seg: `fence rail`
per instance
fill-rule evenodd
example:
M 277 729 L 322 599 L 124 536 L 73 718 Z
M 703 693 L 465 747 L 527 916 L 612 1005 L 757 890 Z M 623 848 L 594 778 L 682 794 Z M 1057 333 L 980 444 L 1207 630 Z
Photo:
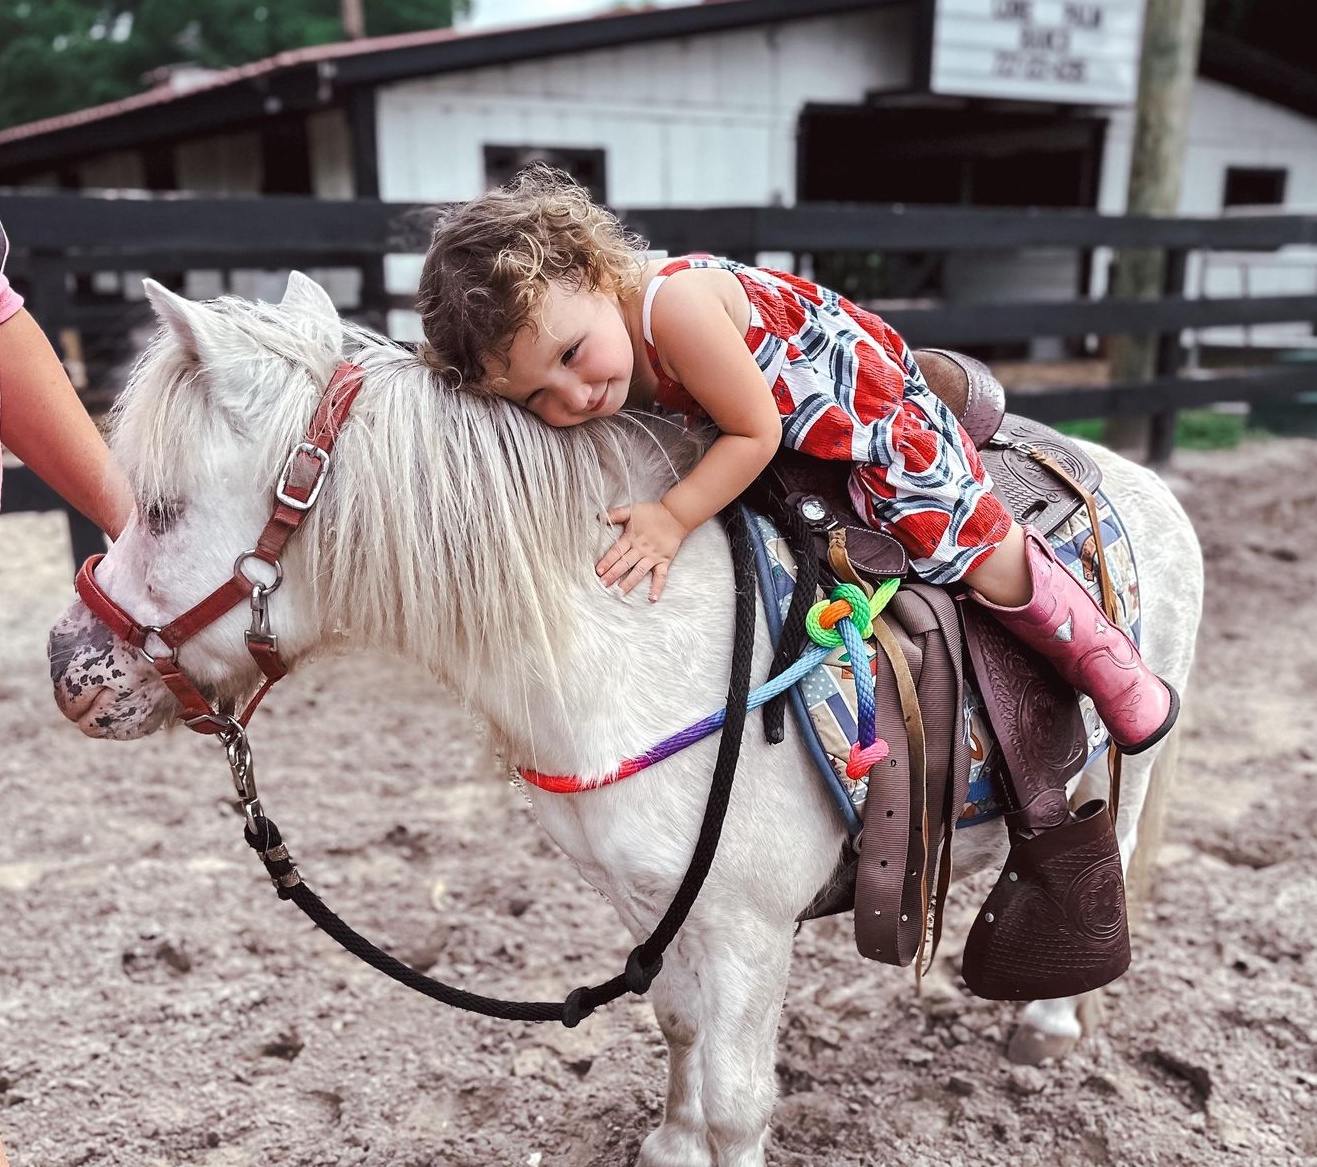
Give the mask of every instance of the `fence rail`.
M 1295 246 L 1317 247 L 1317 214 L 1167 219 L 1060 210 L 805 205 L 796 207 L 638 208 L 618 212 L 630 227 L 669 252 L 711 251 L 750 259 L 761 252 L 954 253 L 1065 247 L 1084 254 L 1098 248 L 1159 250 L 1165 257 L 1165 294 L 1154 300 L 1091 299 L 974 304 L 943 302 L 883 306 L 883 315 L 914 344 L 967 345 L 1013 342 L 1036 337 L 1143 335 L 1157 338 L 1158 367 L 1151 381 L 1102 387 L 1055 385 L 1008 396 L 1011 409 L 1046 422 L 1097 416 L 1153 415 L 1151 458 L 1169 457 L 1175 410 L 1219 402 L 1289 399 L 1314 389 L 1312 367 L 1278 366 L 1205 376 L 1186 369 L 1179 337 L 1187 329 L 1317 322 L 1317 293 L 1207 298 L 1190 295 L 1184 280 L 1191 253 L 1274 251 Z M 379 325 L 389 309 L 407 301 L 388 292 L 383 257 L 421 253 L 426 246 L 432 207 L 364 200 L 343 202 L 296 198 L 101 197 L 0 193 L 0 217 L 11 239 L 10 274 L 27 294 L 30 309 L 52 337 L 79 336 L 86 340 L 123 331 L 123 303 L 86 292 L 98 272 L 142 272 L 169 279 L 187 271 L 281 270 L 292 267 L 355 268 L 361 272 L 360 315 Z M 6 510 L 41 495 L 6 489 Z

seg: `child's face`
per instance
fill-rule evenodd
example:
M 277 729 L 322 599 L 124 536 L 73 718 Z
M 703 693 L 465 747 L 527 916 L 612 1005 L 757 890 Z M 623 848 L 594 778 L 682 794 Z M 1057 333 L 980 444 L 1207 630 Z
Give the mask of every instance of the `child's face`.
M 551 426 L 564 427 L 616 413 L 626 403 L 634 365 L 634 349 L 616 297 L 603 291 L 573 288 L 552 282 L 539 307 L 538 322 L 525 326 L 515 335 L 505 358 L 489 362 L 490 384 L 499 395 L 530 410 Z

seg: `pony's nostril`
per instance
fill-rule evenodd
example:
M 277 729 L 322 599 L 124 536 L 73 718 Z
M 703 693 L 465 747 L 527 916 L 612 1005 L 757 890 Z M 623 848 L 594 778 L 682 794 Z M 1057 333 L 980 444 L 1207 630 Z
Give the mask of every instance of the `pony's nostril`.
M 62 683 L 57 681 L 55 685 L 55 700 L 61 711 L 69 720 L 79 722 L 95 704 L 101 694 L 108 691 L 102 686 L 90 684 Z

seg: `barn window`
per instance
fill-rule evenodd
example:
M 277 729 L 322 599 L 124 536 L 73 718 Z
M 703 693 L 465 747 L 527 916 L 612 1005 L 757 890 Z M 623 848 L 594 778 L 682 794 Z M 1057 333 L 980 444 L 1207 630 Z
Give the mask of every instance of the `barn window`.
M 607 201 L 605 174 L 605 151 L 601 149 L 526 145 L 485 145 L 484 152 L 486 189 L 504 184 L 529 165 L 541 162 L 565 171 L 577 182 L 588 189 L 593 199 L 601 204 Z
M 1281 168 L 1258 168 L 1228 167 L 1225 176 L 1223 199 L 1223 207 L 1280 205 L 1284 203 L 1288 170 Z

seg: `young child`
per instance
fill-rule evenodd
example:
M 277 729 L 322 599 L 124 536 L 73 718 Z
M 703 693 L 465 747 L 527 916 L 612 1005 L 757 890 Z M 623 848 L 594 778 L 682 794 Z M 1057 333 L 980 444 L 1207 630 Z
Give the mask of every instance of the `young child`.
M 801 278 L 707 256 L 647 261 L 643 244 L 563 173 L 540 166 L 439 217 L 423 269 L 418 300 L 430 365 L 458 386 L 503 397 L 555 426 L 573 426 L 624 409 L 654 406 L 712 420 L 719 433 L 699 463 L 660 499 L 611 509 L 607 519 L 624 530 L 596 566 L 602 582 L 627 592 L 651 575 L 650 600 L 658 600 L 683 539 L 748 488 L 782 443 L 817 458 L 851 461 L 850 495 L 860 517 L 901 541 L 920 577 L 942 585 L 961 581 L 1014 634 L 1052 660 L 1067 681 L 1093 698 L 1100 715 L 1126 753 L 1148 748 L 1169 730 L 1179 710 L 1175 692 L 1147 669 L 1131 641 L 1107 622 L 1089 595 L 1055 559 L 1045 538 L 1019 527 L 997 499 L 975 449 L 945 404 L 931 393 L 903 340 L 877 316 Z

